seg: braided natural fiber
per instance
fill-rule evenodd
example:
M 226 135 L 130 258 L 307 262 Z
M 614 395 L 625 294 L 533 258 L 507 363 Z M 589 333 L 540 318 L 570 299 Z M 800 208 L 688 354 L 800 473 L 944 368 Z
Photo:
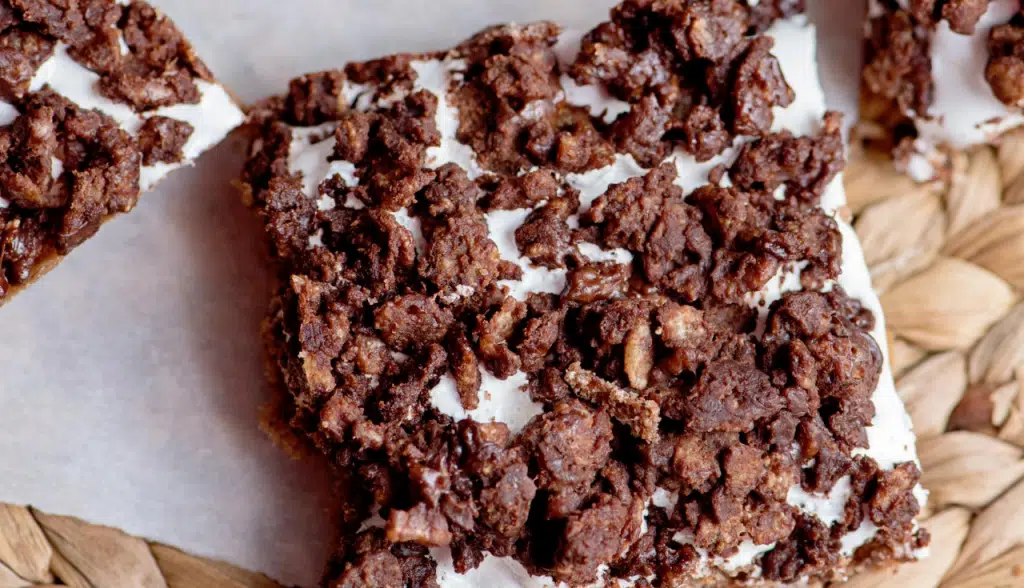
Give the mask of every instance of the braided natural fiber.
M 932 534 L 931 557 L 891 572 L 861 574 L 848 584 L 855 587 L 946 588 L 1024 588 L 1024 301 L 1024 135 L 1023 131 L 1006 136 L 998 148 L 985 147 L 954 155 L 949 181 L 919 186 L 895 171 L 886 158 L 853 149 L 846 179 L 850 208 L 888 318 L 893 365 L 900 393 L 915 423 L 926 487 L 932 492 L 924 524 Z M 15 506 L 0 505 L 0 588 L 19 588 L 53 584 L 89 588 L 203 588 L 278 587 L 266 577 L 138 539 L 118 531 Z
M 76 519 L 45 514 L 34 509 L 0 503 L 0 588 L 19 588 L 51 586 L 70 586 L 76 588 L 281 588 L 279 584 L 264 576 L 223 563 L 191 556 L 174 548 L 132 537 L 116 529 L 90 525 Z

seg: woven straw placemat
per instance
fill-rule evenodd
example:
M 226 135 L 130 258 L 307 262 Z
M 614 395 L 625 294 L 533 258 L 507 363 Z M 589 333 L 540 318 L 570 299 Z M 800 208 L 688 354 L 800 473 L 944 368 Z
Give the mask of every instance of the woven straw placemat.
M 0 588 L 38 588 L 46 586 L 68 586 L 76 588 L 282 588 L 279 584 L 262 575 L 244 570 L 224 563 L 192 556 L 172 547 L 146 541 L 111 528 L 91 525 L 74 518 L 50 515 L 31 508 L 0 503 Z
M 932 494 L 923 524 L 932 534 L 931 558 L 889 572 L 859 575 L 849 585 L 857 588 L 891 586 L 903 588 L 1010 588 L 1024 585 L 1024 301 L 1024 131 L 1008 135 L 999 148 L 986 147 L 954 155 L 947 182 L 919 186 L 895 171 L 887 158 L 853 149 L 846 179 L 850 208 L 887 315 L 897 386 L 915 422 L 925 484 Z M 260 575 L 111 530 L 17 506 L 0 504 L 0 588 L 59 585 L 87 588 L 279 588 L 278 584 Z

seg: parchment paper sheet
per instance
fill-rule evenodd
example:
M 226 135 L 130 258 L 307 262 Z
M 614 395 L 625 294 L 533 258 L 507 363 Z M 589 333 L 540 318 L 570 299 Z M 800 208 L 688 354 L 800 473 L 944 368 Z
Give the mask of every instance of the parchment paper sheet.
M 259 328 L 271 286 L 268 269 L 261 259 L 262 230 L 229 185 L 241 166 L 244 147 L 236 138 L 205 156 L 195 169 L 181 170 L 143 198 L 135 211 L 108 224 L 50 275 L 0 310 L 0 501 L 34 505 L 46 511 L 76 516 L 265 572 L 285 582 L 313 585 L 327 557 L 330 534 L 328 480 L 317 464 L 291 462 L 257 430 L 257 409 L 269 396 L 263 380 Z M 397 51 L 416 51 L 446 47 L 490 23 L 551 18 L 575 28 L 586 28 L 603 19 L 612 0 L 151 0 L 177 21 L 215 73 L 243 100 L 253 101 L 283 90 L 292 76 Z M 808 0 L 821 29 L 824 80 L 834 107 L 852 112 L 859 55 L 859 0 Z

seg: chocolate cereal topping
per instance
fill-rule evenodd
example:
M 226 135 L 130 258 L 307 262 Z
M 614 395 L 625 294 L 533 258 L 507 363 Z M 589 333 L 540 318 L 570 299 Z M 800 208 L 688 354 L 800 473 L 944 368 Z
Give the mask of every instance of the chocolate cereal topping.
M 265 223 L 282 280 L 265 329 L 272 370 L 287 395 L 287 425 L 330 458 L 341 484 L 341 540 L 325 581 L 328 586 L 437 586 L 441 567 L 468 574 L 494 557 L 511 559 L 531 573 L 575 586 L 615 577 L 642 585 L 673 586 L 707 575 L 708 559 L 725 562 L 753 544 L 763 554 L 733 573 L 740 579 L 786 582 L 835 579 L 859 564 L 909 558 L 928 539 L 915 529 L 917 466 L 909 461 L 893 469 L 863 455 L 884 357 L 872 335 L 874 315 L 835 284 L 842 268 L 842 236 L 820 199 L 845 163 L 838 114 L 826 114 L 817 133 L 805 137 L 773 129 L 774 115 L 796 98 L 772 52 L 771 23 L 801 12 L 800 2 L 763 0 L 754 7 L 730 0 L 626 0 L 578 43 L 551 23 L 491 27 L 445 53 L 394 56 L 297 78 L 285 96 L 269 100 L 251 118 L 261 129 L 243 178 Z M 842 482 L 852 490 L 839 516 L 827 524 L 790 503 L 791 491 L 828 495 Z M 878 527 L 874 537 L 855 553 L 843 553 L 841 538 L 864 524 Z M 700 162 L 716 181 L 687 186 L 679 167 Z M 787 274 L 800 284 L 759 305 L 759 293 Z M 600 107 L 572 97 L 578 87 L 603 94 Z M 154 145 L 173 144 L 174 128 L 155 129 Z
M 988 45 L 990 53 L 990 58 L 986 67 L 985 76 L 992 88 L 993 92 L 998 99 L 1009 106 L 1024 106 L 1024 11 L 1020 11 L 1008 23 L 995 26 L 990 33 Z
M 146 3 L 109 0 L 0 0 L 0 155 L 0 303 L 12 289 L 25 285 L 97 230 L 110 215 L 130 210 L 150 181 L 139 176 L 143 166 L 179 164 L 185 160 L 184 146 L 195 131 L 190 123 L 158 115 L 160 107 L 198 104 L 201 97 L 198 81 L 212 81 L 211 75 L 170 20 Z M 57 89 L 64 76 L 93 76 L 96 80 L 87 100 L 97 108 L 83 107 Z M 126 121 L 134 112 L 138 126 Z M 77 70 L 71 73 L 60 71 L 61 66 Z M 111 116 L 119 108 L 128 113 Z

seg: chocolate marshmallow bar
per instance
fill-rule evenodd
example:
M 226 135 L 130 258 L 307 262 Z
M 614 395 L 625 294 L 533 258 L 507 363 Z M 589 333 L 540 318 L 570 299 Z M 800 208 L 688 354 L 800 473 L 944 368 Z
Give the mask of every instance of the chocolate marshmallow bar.
M 565 586 L 796 585 L 841 580 L 863 568 L 913 560 L 924 553 L 928 536 L 914 522 L 924 501 L 910 422 L 893 386 L 881 311 L 855 234 L 843 217 L 845 156 L 839 115 L 827 111 L 816 75 L 815 33 L 796 3 L 787 1 L 627 0 L 612 11 L 610 20 L 581 35 L 548 23 L 491 27 L 446 52 L 396 55 L 301 77 L 253 115 L 261 131 L 244 174 L 248 198 L 264 219 L 281 280 L 265 329 L 271 379 L 286 397 L 280 418 L 333 463 L 341 488 L 340 542 L 324 583 L 333 586 Z
M 0 304 L 57 264 L 70 251 L 94 234 L 108 218 L 132 209 L 140 196 L 173 170 L 191 162 L 245 120 L 242 112 L 215 79 L 170 20 L 145 2 L 104 0 L 0 0 Z
M 949 151 L 997 141 L 1002 133 L 1024 124 L 1024 20 L 1019 0 L 870 0 L 867 28 L 866 61 L 863 75 L 864 107 L 866 118 L 882 124 L 885 147 L 894 149 L 897 163 L 918 181 L 926 181 L 946 175 Z

